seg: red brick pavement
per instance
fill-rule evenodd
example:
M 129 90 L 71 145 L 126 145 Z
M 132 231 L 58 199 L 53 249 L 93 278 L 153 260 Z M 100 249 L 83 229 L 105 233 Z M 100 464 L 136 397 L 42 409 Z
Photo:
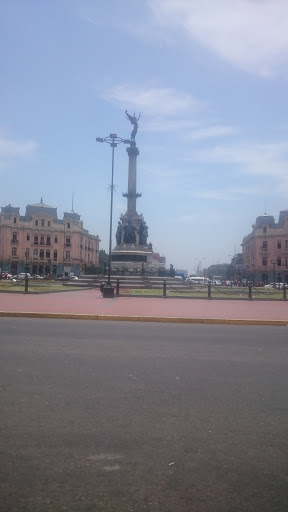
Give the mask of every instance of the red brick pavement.
M 39 313 L 107 315 L 126 317 L 188 318 L 195 319 L 244 320 L 281 321 L 288 321 L 288 302 L 282 301 L 217 300 L 199 299 L 176 299 L 132 297 L 123 297 L 104 300 L 99 290 L 71 291 L 61 293 L 36 295 L 32 294 L 0 293 L 0 314 L 21 312 L 32 313 Z

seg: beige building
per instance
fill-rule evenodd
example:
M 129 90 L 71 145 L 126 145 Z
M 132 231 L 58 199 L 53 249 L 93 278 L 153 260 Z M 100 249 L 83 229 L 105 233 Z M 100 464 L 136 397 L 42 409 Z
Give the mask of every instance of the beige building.
M 244 238 L 242 244 L 243 266 L 244 277 L 253 281 L 260 281 L 266 283 L 279 282 L 288 283 L 288 210 L 284 210 L 280 212 L 278 221 L 277 223 L 272 215 L 265 215 L 257 217 L 256 223 L 252 225 L 252 232 Z
M 73 211 L 64 213 L 63 219 L 58 219 L 57 208 L 46 205 L 41 198 L 40 204 L 27 205 L 25 215 L 20 215 L 20 208 L 9 205 L 1 208 L 0 219 L 0 265 L 2 272 L 6 271 L 14 274 L 26 271 L 32 274 L 47 275 L 68 275 L 72 273 L 78 275 L 85 272 L 89 273 L 98 265 L 99 251 L 99 237 L 91 234 L 85 229 L 79 215 Z

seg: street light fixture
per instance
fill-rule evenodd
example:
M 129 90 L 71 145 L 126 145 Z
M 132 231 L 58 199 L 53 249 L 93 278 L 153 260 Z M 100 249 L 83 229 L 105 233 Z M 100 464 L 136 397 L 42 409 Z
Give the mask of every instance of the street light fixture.
M 117 134 L 111 134 L 108 136 L 103 138 L 99 137 L 96 138 L 96 141 L 102 143 L 107 143 L 111 146 L 112 150 L 112 164 L 111 187 L 110 212 L 110 220 L 109 243 L 109 248 L 108 271 L 108 279 L 106 283 L 103 288 L 103 298 L 114 298 L 114 288 L 111 283 L 111 264 L 112 242 L 112 225 L 113 203 L 114 181 L 114 150 L 118 145 L 122 143 L 127 144 L 131 144 L 131 140 L 122 138 L 117 136 Z

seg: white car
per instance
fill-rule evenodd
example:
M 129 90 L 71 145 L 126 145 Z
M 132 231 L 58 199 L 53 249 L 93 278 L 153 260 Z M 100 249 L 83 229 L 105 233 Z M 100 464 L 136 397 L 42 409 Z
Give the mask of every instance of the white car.
M 13 276 L 16 278 L 17 277 L 19 279 L 24 279 L 27 273 L 28 278 L 32 277 L 31 276 L 30 273 L 21 272 L 23 273 L 19 273 L 17 276 Z

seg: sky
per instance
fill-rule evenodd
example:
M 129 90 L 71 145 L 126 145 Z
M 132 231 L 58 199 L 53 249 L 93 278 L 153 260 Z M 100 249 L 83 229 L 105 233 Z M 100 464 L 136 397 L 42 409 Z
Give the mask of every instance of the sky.
M 108 251 L 111 171 L 111 149 L 109 145 L 96 143 L 96 138 L 114 133 L 123 138 L 129 138 L 132 128 L 124 112 L 141 114 L 136 141 L 140 153 L 137 160 L 137 191 L 143 195 L 137 201 L 137 212 L 143 214 L 149 230 L 148 241 L 152 243 L 154 251 L 166 256 L 166 262 L 191 273 L 199 266 L 203 268 L 213 264 L 230 262 L 235 252 L 241 252 L 242 238 L 250 233 L 257 216 L 267 213 L 278 219 L 279 211 L 288 208 L 288 119 L 287 96 L 288 61 L 288 2 L 281 0 L 107 0 L 51 0 L 47 3 L 36 0 L 1 1 L 0 61 L 1 69 L 0 92 L 0 206 L 19 206 L 23 216 L 26 206 L 40 201 L 57 208 L 59 217 L 72 209 L 81 215 L 85 228 L 102 239 L 99 247 Z M 127 201 L 122 195 L 128 185 L 128 157 L 124 144 L 115 148 L 113 224 L 113 247 L 119 216 L 126 211 Z

